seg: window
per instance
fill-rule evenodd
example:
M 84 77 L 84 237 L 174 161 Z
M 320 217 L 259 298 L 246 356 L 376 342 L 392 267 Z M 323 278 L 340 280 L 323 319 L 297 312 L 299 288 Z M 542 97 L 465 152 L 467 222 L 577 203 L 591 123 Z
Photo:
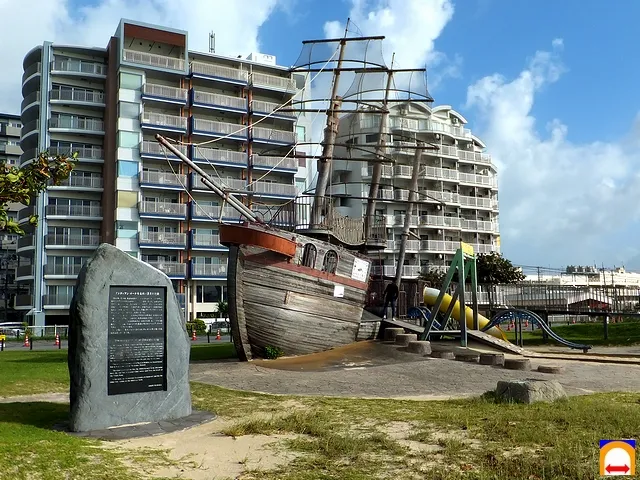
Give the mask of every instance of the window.
M 140 114 L 140 108 L 139 104 L 135 103 L 127 102 L 119 102 L 119 117 L 124 118 L 133 119 L 137 119 Z
M 337 269 L 338 261 L 338 253 L 334 250 L 328 250 L 325 254 L 322 270 L 329 273 L 335 274 Z
M 317 255 L 317 250 L 314 244 L 309 243 L 304 246 L 302 261 L 302 265 L 307 267 L 314 268 L 315 266 Z
M 196 290 L 196 303 L 216 303 L 221 301 L 221 297 L 222 291 L 221 286 L 207 285 L 197 285 Z
M 139 165 L 138 162 L 124 161 L 118 161 L 118 176 L 127 177 L 136 177 L 138 174 Z
M 367 143 L 371 143 L 378 142 L 379 138 L 379 134 L 369 134 L 365 136 L 365 142 Z
M 120 75 L 120 88 L 127 89 L 131 89 L 135 90 L 141 88 L 142 84 L 142 76 L 134 74 L 126 73 L 122 72 Z
M 127 148 L 138 148 L 140 143 L 139 135 L 137 132 L 119 131 L 118 134 L 118 147 Z
M 306 138 L 305 136 L 306 132 L 306 128 L 303 126 L 296 126 L 296 130 L 297 138 L 299 142 L 304 142 Z

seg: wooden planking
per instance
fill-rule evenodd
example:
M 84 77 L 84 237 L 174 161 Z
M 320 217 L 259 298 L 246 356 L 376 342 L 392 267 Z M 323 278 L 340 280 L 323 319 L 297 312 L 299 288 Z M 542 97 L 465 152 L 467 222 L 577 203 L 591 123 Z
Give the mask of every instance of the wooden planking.
M 328 317 L 340 321 L 359 324 L 362 311 L 362 307 L 354 305 L 345 304 L 337 301 L 332 298 L 324 298 L 317 302 L 318 297 L 289 291 L 285 291 L 274 287 L 270 288 L 256 285 L 250 282 L 245 282 L 245 293 L 244 298 L 245 302 L 260 303 L 270 306 L 298 312 L 317 315 L 323 317 Z
M 233 341 L 240 361 L 246 361 L 252 359 L 252 353 L 246 326 L 246 320 L 244 306 L 244 285 L 243 280 L 244 274 L 242 260 L 239 256 L 240 250 L 237 246 L 229 245 L 228 262 L 227 299 L 229 307 L 229 317 Z
M 334 319 L 315 315 L 285 310 L 260 303 L 244 302 L 246 316 L 252 320 L 247 326 L 250 341 L 254 350 L 258 355 L 262 355 L 264 346 L 275 346 L 281 348 L 286 355 L 296 355 L 312 353 L 351 343 L 356 339 L 358 324 L 339 321 Z M 324 299 L 317 299 L 315 303 L 319 304 Z

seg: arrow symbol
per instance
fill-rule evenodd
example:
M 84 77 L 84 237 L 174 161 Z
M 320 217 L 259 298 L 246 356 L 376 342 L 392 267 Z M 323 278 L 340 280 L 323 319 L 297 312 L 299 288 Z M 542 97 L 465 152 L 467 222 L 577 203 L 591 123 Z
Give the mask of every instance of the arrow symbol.
M 626 474 L 630 470 L 629 466 L 625 464 L 626 465 L 621 466 L 617 466 L 607 465 L 606 469 L 607 473 L 618 472 L 620 472 Z

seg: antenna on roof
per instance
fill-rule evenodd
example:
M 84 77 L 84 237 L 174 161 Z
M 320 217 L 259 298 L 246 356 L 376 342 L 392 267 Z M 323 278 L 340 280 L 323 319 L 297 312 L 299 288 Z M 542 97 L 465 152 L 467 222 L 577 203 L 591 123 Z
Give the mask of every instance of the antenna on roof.
M 212 31 L 211 30 L 209 37 L 209 53 L 215 53 L 215 33 Z

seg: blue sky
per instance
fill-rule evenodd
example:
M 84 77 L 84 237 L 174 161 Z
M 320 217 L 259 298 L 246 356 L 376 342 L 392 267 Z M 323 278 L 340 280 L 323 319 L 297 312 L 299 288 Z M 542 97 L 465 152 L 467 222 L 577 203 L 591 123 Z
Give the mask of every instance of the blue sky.
M 7 67 L 0 79 L 0 111 L 19 111 L 22 58 L 29 49 L 45 40 L 104 47 L 122 17 L 189 30 L 190 49 L 207 50 L 209 31 L 216 31 L 218 53 L 234 56 L 256 50 L 277 55 L 279 64 L 290 65 L 296 60 L 303 39 L 324 37 L 329 22 L 345 22 L 349 16 L 366 35 L 385 35 L 398 54 L 403 68 L 427 66 L 435 104 L 450 104 L 467 118 L 471 130 L 484 140 L 499 169 L 500 224 L 503 253 L 518 264 L 561 267 L 570 264 L 623 265 L 640 270 L 640 247 L 635 240 L 640 232 L 640 152 L 638 106 L 635 101 L 637 22 L 640 12 L 640 2 L 628 0 L 609 2 L 588 0 L 244 0 L 26 0 L 7 3 L 2 8 L 6 37 L 14 39 L 13 47 L 0 52 L 0 61 Z M 29 35 L 24 35 L 23 18 L 30 18 Z

